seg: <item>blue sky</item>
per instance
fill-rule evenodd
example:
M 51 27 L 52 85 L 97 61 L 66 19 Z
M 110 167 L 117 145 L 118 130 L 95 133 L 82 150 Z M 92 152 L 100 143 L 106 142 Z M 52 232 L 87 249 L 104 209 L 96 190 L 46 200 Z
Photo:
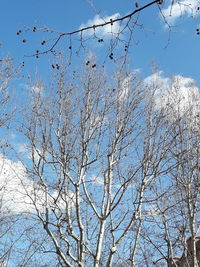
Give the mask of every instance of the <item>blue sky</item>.
M 101 1 L 93 0 L 93 8 L 88 0 L 78 0 L 74 1 L 70 0 L 42 0 L 38 1 L 34 0 L 22 0 L 18 1 L 10 0 L 1 1 L 0 32 L 2 47 L 0 50 L 1 55 L 10 55 L 15 58 L 16 65 L 23 61 L 26 63 L 23 72 L 25 78 L 18 79 L 15 83 L 19 103 L 26 101 L 27 85 L 27 74 L 30 74 L 33 80 L 39 76 L 39 78 L 48 81 L 52 71 L 51 64 L 58 60 L 49 54 L 42 56 L 38 59 L 31 57 L 24 57 L 34 53 L 36 49 L 41 48 L 40 41 L 52 38 L 52 34 L 47 34 L 42 31 L 32 32 L 24 32 L 24 25 L 30 28 L 44 26 L 58 31 L 69 32 L 80 28 L 81 26 L 88 25 L 88 21 L 93 21 L 97 13 L 106 18 L 115 14 L 122 16 L 134 10 L 135 8 L 134 1 L 128 0 L 119 0 Z M 199 53 L 200 35 L 196 35 L 196 29 L 199 24 L 198 12 L 192 19 L 190 12 L 182 12 L 182 16 L 176 18 L 173 23 L 172 33 L 168 29 L 161 18 L 157 5 L 153 5 L 140 14 L 139 23 L 143 25 L 143 29 L 137 28 L 134 32 L 134 42 L 131 43 L 127 59 L 130 64 L 130 69 L 140 69 L 143 77 L 150 75 L 152 71 L 152 63 L 157 65 L 160 70 L 159 75 L 165 77 L 169 77 L 172 75 L 181 75 L 184 77 L 191 77 L 199 86 L 200 82 Z M 108 41 L 101 44 L 96 41 L 87 41 L 85 51 L 81 50 L 82 57 L 80 58 L 74 54 L 72 60 L 72 69 L 78 69 L 80 61 L 87 59 L 87 53 L 89 50 L 96 55 L 99 60 L 105 59 L 105 53 L 109 45 Z M 68 54 L 69 39 L 65 38 L 61 43 L 59 48 Z M 107 69 L 114 66 L 113 62 L 108 58 L 106 62 Z M 23 143 L 19 136 L 15 136 L 13 141 Z M 72 44 L 80 44 L 75 40 L 78 36 L 72 36 Z M 163 10 L 170 6 L 170 1 L 166 0 Z M 193 3 L 199 2 L 195 0 L 181 0 Z M 18 30 L 22 28 L 22 34 L 17 35 Z M 119 47 L 118 52 L 123 51 L 123 47 Z M 24 38 L 28 41 L 25 43 L 21 42 Z M 106 40 L 106 35 L 102 37 Z M 144 3 L 150 2 L 145 0 Z M 178 11 L 176 14 L 181 15 Z
M 45 76 L 49 69 L 50 54 L 37 60 L 33 58 L 24 58 L 24 55 L 30 55 L 37 49 L 41 47 L 40 42 L 44 39 L 53 37 L 50 35 L 47 36 L 44 32 L 37 33 L 27 32 L 19 36 L 15 35 L 17 31 L 23 28 L 23 25 L 30 27 L 41 25 L 60 31 L 66 32 L 78 29 L 81 25 L 86 24 L 88 20 L 92 20 L 98 11 L 104 17 L 118 13 L 122 16 L 135 9 L 134 1 L 128 0 L 93 1 L 93 9 L 87 0 L 57 0 L 59 1 L 51 0 L 21 0 L 17 1 L 11 0 L 1 0 L 0 34 L 1 38 L 0 41 L 3 45 L 0 51 L 4 55 L 8 53 L 16 59 L 16 62 L 25 61 L 27 72 L 32 72 L 37 70 L 40 74 Z M 150 73 L 151 69 L 151 63 L 155 62 L 161 70 L 162 69 L 167 76 L 175 74 L 180 74 L 184 76 L 194 78 L 198 83 L 200 82 L 199 59 L 199 52 L 200 38 L 196 33 L 196 29 L 199 24 L 199 17 L 191 18 L 189 12 L 182 12 L 182 16 L 174 21 L 175 26 L 171 35 L 160 17 L 158 7 L 154 5 L 145 10 L 141 13 L 139 23 L 143 24 L 144 29 L 141 30 L 137 29 L 134 33 L 135 43 L 133 41 L 129 50 L 128 58 L 131 63 L 132 68 L 140 68 L 146 74 Z M 105 50 L 104 43 L 101 49 L 92 45 L 93 52 L 100 58 Z M 62 49 L 68 48 L 69 39 L 65 39 L 62 43 Z M 166 0 L 163 8 L 167 8 L 171 2 Z M 139 5 L 145 4 L 150 1 L 139 1 Z M 24 37 L 27 41 L 25 44 L 21 42 Z M 189 2 L 195 2 L 192 0 L 183 0 Z M 76 58 L 73 63 L 76 64 Z
M 119 0 L 101 1 L 93 0 L 93 8 L 88 0 L 78 0 L 74 1 L 70 0 L 42 0 L 38 1 L 34 0 L 5 0 L 1 1 L 0 32 L 2 46 L 0 53 L 2 56 L 8 54 L 15 58 L 16 65 L 23 61 L 26 63 L 23 72 L 25 78 L 19 79 L 15 82 L 15 86 L 20 92 L 20 101 L 23 101 L 22 94 L 27 91 L 27 74 L 30 74 L 33 80 L 37 75 L 41 79 L 48 80 L 51 74 L 52 70 L 51 64 L 58 60 L 49 54 L 44 55 L 37 59 L 33 57 L 25 57 L 25 55 L 31 55 L 38 49 L 47 47 L 40 45 L 41 41 L 52 38 L 52 34 L 47 34 L 43 32 L 24 31 L 24 25 L 31 28 L 44 26 L 58 31 L 69 32 L 80 28 L 81 26 L 88 25 L 88 21 L 93 21 L 97 13 L 106 18 L 115 14 L 122 16 L 129 13 L 135 9 L 134 1 L 130 0 Z M 133 33 L 134 39 L 129 48 L 127 59 L 130 64 L 130 69 L 140 69 L 143 77 L 150 75 L 152 70 L 152 63 L 157 65 L 161 71 L 160 75 L 166 77 L 173 75 L 181 75 L 184 77 L 191 77 L 199 86 L 200 82 L 199 53 L 200 35 L 196 35 L 196 28 L 198 27 L 200 19 L 200 12 L 192 14 L 188 10 L 180 12 L 179 7 L 173 22 L 170 16 L 170 21 L 174 26 L 170 32 L 161 18 L 157 4 L 153 5 L 142 12 L 140 15 L 139 23 L 143 25 L 142 29 L 137 28 Z M 105 58 L 105 52 L 109 46 L 109 41 L 99 44 L 96 40 L 86 42 L 86 49 L 81 51 L 82 58 L 79 58 L 74 52 L 72 60 L 72 68 L 77 69 L 81 60 L 86 60 L 88 50 L 92 51 L 100 61 Z M 62 50 L 68 55 L 69 38 L 64 38 L 59 47 Z M 171 0 L 165 0 L 165 4 L 163 7 L 163 12 L 170 6 Z M 191 5 L 200 1 L 193 0 L 182 0 L 182 4 L 186 1 Z M 108 58 L 106 62 L 108 68 L 114 65 L 112 61 Z M 80 44 L 76 40 L 78 36 L 72 36 L 72 44 Z M 17 35 L 18 30 L 22 28 L 22 34 Z M 123 51 L 123 47 L 119 47 L 118 52 Z M 150 1 L 144 0 L 144 4 Z M 102 37 L 106 40 L 106 35 Z M 21 42 L 26 39 L 26 43 Z
M 97 19 L 97 12 L 106 19 L 111 16 L 120 17 L 134 10 L 135 6 L 135 0 L 100 0 L 102 1 L 93 0 L 93 8 L 91 5 L 92 0 L 1 0 L 0 33 L 2 46 L 0 49 L 0 57 L 8 54 L 14 58 L 16 65 L 23 61 L 26 63 L 23 72 L 25 79 L 22 78 L 15 81 L 17 96 L 20 101 L 27 101 L 22 92 L 27 91 L 27 73 L 34 77 L 38 75 L 42 79 L 48 80 L 52 69 L 51 64 L 56 62 L 59 59 L 53 57 L 49 54 L 41 56 L 39 59 L 24 56 L 34 54 L 37 49 L 45 49 L 48 45 L 41 46 L 41 41 L 54 37 L 51 33 L 45 33 L 42 31 L 24 31 L 24 25 L 32 30 L 35 25 L 38 29 L 42 26 L 63 32 L 70 32 L 79 28 Z M 196 81 L 197 85 L 200 85 L 199 51 L 200 39 L 200 35 L 196 35 L 196 29 L 199 25 L 200 17 L 196 10 L 192 15 L 190 4 L 195 6 L 198 0 L 181 0 L 183 5 L 187 3 L 188 9 L 182 8 L 180 13 L 180 7 L 176 5 L 171 17 L 167 20 L 174 26 L 170 32 L 160 15 L 159 10 L 157 5 L 153 5 L 141 13 L 138 23 L 142 24 L 142 30 L 138 26 L 133 33 L 134 41 L 130 44 L 127 60 L 130 64 L 130 69 L 140 69 L 144 77 L 149 76 L 152 70 L 152 65 L 156 64 L 161 71 L 155 75 L 161 85 L 164 85 L 164 89 L 174 81 L 160 76 L 170 77 L 172 75 L 183 76 L 180 93 L 183 98 L 179 103 L 184 110 L 187 105 L 186 97 L 189 103 L 190 96 L 197 92 L 199 87 L 194 87 L 191 94 L 187 93 L 190 82 Z M 72 68 L 77 69 L 81 60 L 86 60 L 90 52 L 97 56 L 97 60 L 102 63 L 109 45 L 109 36 L 106 34 L 99 33 L 106 41 L 100 44 L 95 40 L 87 42 L 85 48 L 78 56 L 74 53 L 72 60 Z M 1 129 L 0 135 L 8 138 L 18 154 L 18 158 L 28 162 L 30 158 L 30 151 L 27 150 L 25 137 L 18 134 L 14 130 L 9 128 L 11 135 L 6 137 L 6 129 Z M 15 176 L 13 173 L 9 173 L 10 166 L 22 175 L 26 189 L 31 190 L 33 183 L 28 180 L 23 167 L 19 161 L 16 162 L 15 152 L 8 147 L 9 152 L 6 159 L 0 154 L 0 168 L 2 162 L 6 162 L 4 167 L 8 172 L 8 177 Z M 11 185 L 8 184 L 12 191 L 13 199 L 17 202 L 21 202 L 21 198 L 16 197 L 15 190 L 17 185 L 24 195 L 25 194 L 24 187 L 21 189 L 17 179 L 12 178 Z M 68 38 L 64 38 L 58 47 L 68 55 L 70 50 L 68 48 L 70 43 Z M 172 0 L 165 0 L 165 5 L 162 7 L 165 14 Z M 166 96 L 173 100 L 172 103 L 176 106 L 176 99 L 174 92 Z M 76 47 L 79 43 L 76 36 L 72 36 L 72 45 Z M 19 211 L 9 203 L 10 195 L 6 195 L 6 200 L 12 210 Z M 106 63 L 107 68 L 113 65 L 112 61 L 107 58 Z M 149 2 L 149 0 L 138 0 L 140 6 Z M 118 56 L 123 49 L 121 45 L 117 50 Z M 21 29 L 21 34 L 17 36 L 17 32 Z M 21 41 L 26 38 L 25 44 Z M 22 210 L 21 205 L 17 209 Z M 165 105 L 164 101 L 160 106 Z M 27 205 L 22 208 L 27 209 Z M 17 120 L 12 124 L 18 123 Z

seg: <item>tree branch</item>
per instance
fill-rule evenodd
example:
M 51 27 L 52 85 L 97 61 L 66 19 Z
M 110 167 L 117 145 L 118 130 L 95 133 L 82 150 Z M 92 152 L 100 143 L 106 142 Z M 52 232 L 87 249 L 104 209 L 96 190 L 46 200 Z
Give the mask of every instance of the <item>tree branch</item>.
M 85 27 L 80 28 L 80 29 L 69 32 L 60 32 L 51 30 L 51 32 L 56 32 L 58 35 L 59 36 L 55 38 L 54 41 L 53 45 L 48 49 L 40 52 L 37 50 L 38 51 L 34 54 L 25 57 L 31 57 L 36 56 L 36 57 L 43 54 L 47 54 L 50 52 L 54 53 L 54 49 L 63 37 L 68 36 L 74 35 L 80 33 L 82 34 L 84 32 L 92 29 L 94 30 L 101 27 L 106 27 L 104 26 L 111 25 L 111 27 L 114 23 L 123 21 L 127 19 L 131 19 L 134 15 L 151 6 L 155 4 L 157 4 L 161 5 L 163 1 L 159 0 L 155 0 L 141 7 L 136 9 L 130 13 L 126 15 L 119 18 L 113 19 L 108 20 L 110 21 L 105 21 L 105 22 L 94 25 L 92 25 Z M 71 45 L 70 48 L 71 50 Z

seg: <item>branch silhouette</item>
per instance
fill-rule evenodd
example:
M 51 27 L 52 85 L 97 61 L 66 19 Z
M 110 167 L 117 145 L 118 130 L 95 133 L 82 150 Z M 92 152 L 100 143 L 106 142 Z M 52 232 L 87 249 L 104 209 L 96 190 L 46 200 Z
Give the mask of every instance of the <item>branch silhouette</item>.
M 71 36 L 80 33 L 82 33 L 89 30 L 94 29 L 94 30 L 98 28 L 107 26 L 108 25 L 112 25 L 117 22 L 123 21 L 127 19 L 131 19 L 134 15 L 151 6 L 155 4 L 161 5 L 164 2 L 161 0 L 155 0 L 141 7 L 136 9 L 130 13 L 126 15 L 115 19 L 111 19 L 102 23 L 97 24 L 88 26 L 87 27 L 83 27 L 79 29 L 69 32 L 60 32 L 51 30 L 52 32 L 56 32 L 58 35 L 59 36 L 54 39 L 54 42 L 49 49 L 42 51 L 37 50 L 36 53 L 28 56 L 26 57 L 31 57 L 35 56 L 38 57 L 38 56 L 43 54 L 47 54 L 51 52 L 53 53 L 55 48 L 63 37 L 67 36 Z M 68 48 L 71 49 L 71 46 Z

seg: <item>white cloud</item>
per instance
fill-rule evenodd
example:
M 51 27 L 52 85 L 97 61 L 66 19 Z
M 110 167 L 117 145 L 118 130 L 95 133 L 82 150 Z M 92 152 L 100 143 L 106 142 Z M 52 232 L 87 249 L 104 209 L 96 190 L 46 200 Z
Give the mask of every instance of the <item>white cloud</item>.
M 168 23 L 173 24 L 179 18 L 185 16 L 197 16 L 198 12 L 197 11 L 198 6 L 200 5 L 200 1 L 196 0 L 183 0 L 181 1 L 174 1 L 174 3 L 170 2 L 168 6 L 162 10 L 162 12 L 168 22 Z
M 131 89 L 132 79 L 133 78 L 131 73 L 129 73 L 123 80 L 121 83 L 120 90 L 119 100 L 122 102 L 127 99 L 130 89 Z
M 17 149 L 19 153 L 26 154 L 27 154 L 27 145 L 25 143 L 21 143 L 17 145 Z
M 34 148 L 30 150 L 29 148 L 29 151 L 28 158 L 31 159 L 37 164 L 39 161 L 43 156 L 43 154 L 41 150 L 37 148 L 38 149 Z
M 30 209 L 28 208 L 30 201 L 31 200 L 26 197 L 25 198 L 26 192 L 26 188 L 29 184 L 24 166 L 19 162 L 13 162 L 2 155 L 0 155 L 0 193 L 1 209 L 1 213 L 14 213 L 25 212 L 23 211 Z
M 22 144 L 18 144 L 17 147 L 18 151 L 23 158 L 30 159 L 36 163 L 36 165 L 39 161 L 41 159 L 45 157 L 47 160 L 48 156 L 48 153 L 47 152 L 43 153 L 41 149 L 37 148 L 33 148 L 24 143 L 20 143 Z
M 33 92 L 39 94 L 37 93 L 42 93 L 44 90 L 44 84 L 43 86 L 42 82 L 39 81 L 34 84 L 34 85 L 26 83 L 21 83 L 20 82 L 19 87 L 28 91 L 31 91 L 33 94 Z
M 30 87 L 32 88 L 30 88 L 32 92 L 37 93 L 42 93 L 44 90 L 44 86 L 41 84 L 37 84 L 33 86 Z
M 120 27 L 119 22 L 115 22 L 112 26 L 109 24 L 102 27 L 99 27 L 95 29 L 95 34 L 100 38 L 108 36 L 111 34 L 114 34 L 119 33 L 120 29 Z M 108 22 L 111 20 L 114 20 L 120 17 L 120 14 L 118 13 L 113 14 L 113 15 L 105 17 L 100 17 L 102 16 L 97 15 L 92 19 L 88 20 L 85 24 L 81 24 L 80 29 L 83 28 Z M 83 35 L 84 34 L 88 36 L 90 36 L 94 34 L 94 30 L 92 29 L 90 30 L 84 31 Z
M 49 205 L 51 209 L 59 208 L 57 209 L 61 210 L 65 210 L 66 208 L 66 202 L 69 209 L 73 209 L 75 206 L 76 200 L 75 193 L 71 192 L 68 192 L 68 194 L 61 194 L 57 191 L 54 191 L 51 196 L 50 202 Z
M 191 78 L 184 77 L 180 75 L 176 75 L 173 79 L 171 89 L 165 97 L 166 97 L 166 102 L 172 106 L 173 104 L 173 108 L 176 114 L 178 114 L 181 116 L 186 115 L 186 111 L 187 113 L 188 111 L 194 115 L 196 115 L 199 111 L 200 97 L 199 93 L 199 89 L 195 84 L 194 80 Z
M 10 214 L 28 213 L 35 214 L 36 212 L 34 204 L 36 205 L 38 210 L 41 212 L 47 207 L 51 209 L 56 208 L 61 209 L 65 209 L 67 202 L 68 207 L 72 208 L 75 202 L 74 195 L 71 191 L 68 195 L 63 195 L 59 193 L 55 190 L 51 193 L 46 191 L 46 188 L 39 183 L 34 182 L 29 179 L 25 168 L 21 162 L 14 162 L 2 155 L 0 155 L 0 207 L 1 213 Z
M 195 81 L 189 77 L 184 77 L 180 75 L 176 75 L 171 78 L 167 78 L 163 77 L 163 73 L 160 71 L 148 77 L 144 80 L 144 86 L 148 86 L 152 91 L 155 103 L 155 109 L 163 109 L 166 113 L 172 119 L 177 117 L 175 116 L 183 116 L 187 117 L 191 119 L 191 114 L 194 118 L 199 112 L 200 102 L 200 97 L 199 88 L 195 85 Z
M 151 86 L 162 89 L 162 91 L 165 90 L 165 91 L 169 89 L 170 85 L 170 79 L 168 78 L 163 77 L 163 72 L 161 71 L 159 71 L 149 76 L 144 79 L 144 85 Z M 157 93 L 161 91 L 160 90 L 158 91 L 157 89 Z
M 92 178 L 92 182 L 97 185 L 104 186 L 105 182 L 104 183 L 104 178 L 103 177 L 93 176 Z

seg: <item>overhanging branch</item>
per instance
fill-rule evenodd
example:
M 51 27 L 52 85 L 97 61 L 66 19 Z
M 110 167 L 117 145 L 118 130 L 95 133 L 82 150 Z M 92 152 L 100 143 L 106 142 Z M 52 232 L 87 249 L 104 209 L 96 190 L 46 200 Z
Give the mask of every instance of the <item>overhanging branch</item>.
M 159 4 L 160 5 L 164 2 L 161 0 L 155 0 L 141 7 L 136 9 L 130 13 L 126 15 L 115 19 L 111 19 L 102 23 L 97 24 L 88 26 L 87 27 L 83 27 L 79 29 L 69 32 L 60 32 L 51 30 L 52 32 L 56 32 L 58 35 L 59 36 L 54 39 L 54 42 L 50 48 L 44 51 L 38 51 L 38 49 L 36 53 L 29 56 L 28 57 L 36 56 L 37 57 L 42 54 L 46 54 L 50 52 L 54 52 L 54 49 L 58 44 L 62 38 L 66 36 L 71 36 L 80 33 L 82 34 L 84 32 L 93 29 L 93 30 L 110 25 L 112 26 L 115 23 L 123 21 L 127 19 L 131 19 L 134 15 L 151 6 L 155 4 Z M 71 50 L 71 47 L 70 48 Z

